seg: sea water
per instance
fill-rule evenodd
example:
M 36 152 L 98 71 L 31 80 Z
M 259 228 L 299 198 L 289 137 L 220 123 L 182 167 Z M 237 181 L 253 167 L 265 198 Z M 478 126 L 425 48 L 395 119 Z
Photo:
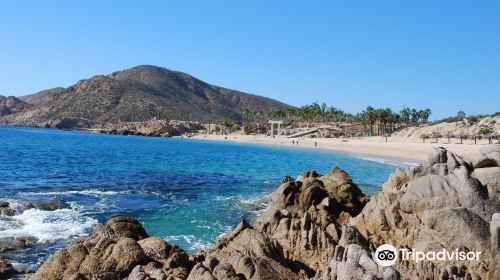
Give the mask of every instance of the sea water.
M 0 257 L 28 265 L 32 270 L 40 265 L 50 254 L 81 236 L 87 235 L 97 223 L 104 223 L 110 215 L 130 215 L 139 219 L 151 236 L 158 236 L 191 252 L 207 247 L 237 224 L 241 218 L 251 219 L 258 215 L 269 202 L 269 195 L 286 175 L 295 177 L 308 170 L 315 170 L 324 174 L 334 166 L 338 166 L 348 172 L 365 193 L 372 194 L 378 192 L 395 165 L 363 159 L 319 149 L 304 149 L 293 147 L 253 145 L 199 140 L 108 135 L 46 129 L 0 127 L 0 200 L 7 201 L 19 212 L 13 217 L 0 217 L 0 237 L 31 236 L 39 239 L 36 244 L 21 252 L 0 253 Z M 72 208 L 53 211 L 43 211 L 36 209 L 23 210 L 19 202 L 29 200 L 47 200 L 57 195 L 70 204 Z

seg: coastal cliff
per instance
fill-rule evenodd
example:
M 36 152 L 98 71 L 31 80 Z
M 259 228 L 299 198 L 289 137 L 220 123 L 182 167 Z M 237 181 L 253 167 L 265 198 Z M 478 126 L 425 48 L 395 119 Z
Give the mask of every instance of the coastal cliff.
M 480 152 L 462 158 L 442 148 L 433 149 L 426 166 L 413 167 L 405 170 L 396 169 L 377 195 L 370 197 L 362 192 L 347 173 L 336 167 L 323 176 L 311 170 L 294 179 L 287 175 L 272 196 L 272 205 L 252 224 L 243 220 L 211 247 L 189 256 L 184 250 L 161 239 L 149 236 L 138 221 L 129 217 L 111 217 L 106 224 L 97 226 L 91 235 L 49 257 L 37 272 L 27 278 L 31 280 L 54 279 L 125 279 L 132 280 L 155 279 L 383 279 L 499 279 L 500 191 L 500 145 L 484 147 Z M 375 261 L 374 251 L 381 244 L 390 244 L 397 248 L 413 248 L 424 251 L 454 250 L 482 252 L 478 261 L 398 261 L 392 266 L 383 267 Z

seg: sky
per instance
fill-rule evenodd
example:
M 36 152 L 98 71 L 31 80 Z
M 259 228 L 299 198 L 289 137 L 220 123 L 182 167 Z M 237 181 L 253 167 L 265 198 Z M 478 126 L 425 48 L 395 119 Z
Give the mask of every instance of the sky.
M 351 112 L 359 112 L 368 106 L 388 108 L 399 111 L 403 106 L 432 109 L 432 120 L 454 115 L 461 109 L 470 115 L 498 112 L 500 107 L 500 1 L 428 1 L 424 0 L 330 1 L 190 1 L 49 1 L 4 0 L 0 2 L 0 95 L 24 95 L 59 86 L 68 87 L 79 80 L 144 64 L 154 65 L 188 73 L 208 83 L 276 99 L 295 106 L 321 102 Z

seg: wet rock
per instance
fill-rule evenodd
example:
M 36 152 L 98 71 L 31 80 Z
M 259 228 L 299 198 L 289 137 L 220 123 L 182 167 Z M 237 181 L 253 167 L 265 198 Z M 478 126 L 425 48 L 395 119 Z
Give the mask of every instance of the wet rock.
M 1 237 L 0 240 L 0 252 L 18 251 L 26 248 L 26 243 L 21 240 L 16 239 L 18 238 L 12 237 Z
M 11 263 L 6 260 L 0 259 L 0 279 L 9 279 L 10 277 L 16 273 L 16 272 L 13 268 Z
M 17 212 L 13 209 L 9 207 L 3 207 L 1 208 L 0 209 L 0 215 L 9 216 L 14 216 L 16 213 Z
M 15 210 L 10 207 L 10 202 L 0 201 L 0 215 L 9 216 L 14 216 L 16 212 Z
M 52 211 L 60 209 L 69 209 L 70 205 L 59 197 L 55 196 L 51 200 L 47 201 L 29 201 L 25 203 L 25 207 L 28 209 L 33 208 L 45 211 Z

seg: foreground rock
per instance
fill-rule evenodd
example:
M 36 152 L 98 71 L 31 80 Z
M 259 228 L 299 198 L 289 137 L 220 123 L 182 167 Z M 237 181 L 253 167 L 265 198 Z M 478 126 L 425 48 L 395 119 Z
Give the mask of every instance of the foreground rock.
M 138 221 L 132 218 L 119 216 L 110 218 L 106 224 L 96 226 L 91 236 L 84 239 L 68 248 L 62 249 L 50 256 L 34 275 L 28 277 L 27 279 L 135 279 L 165 279 L 170 276 L 176 279 L 186 279 L 190 266 L 189 257 L 185 252 L 176 246 L 172 246 L 160 239 L 148 236 L 144 229 Z
M 440 251 L 444 249 L 452 252 L 456 247 L 461 251 L 481 251 L 481 261 L 424 261 L 417 264 L 400 262 L 394 266 L 401 274 L 403 279 L 420 278 L 443 279 L 499 279 L 499 268 L 494 256 L 499 250 L 498 236 L 500 227 L 492 222 L 492 218 L 496 212 L 500 212 L 500 200 L 498 195 L 500 179 L 497 167 L 500 160 L 500 148 L 498 145 L 485 148 L 468 158 L 462 158 L 442 148 L 435 149 L 429 158 L 429 165 L 425 167 L 416 167 L 393 173 L 384 187 L 384 191 L 373 197 L 360 214 L 351 223 L 373 247 L 385 244 L 391 244 L 397 248 L 414 248 L 421 251 Z
M 363 194 L 344 170 L 334 168 L 324 176 L 310 170 L 295 180 L 287 175 L 272 196 L 273 205 L 252 225 L 243 221 L 214 245 L 189 257 L 183 250 L 160 239 L 148 236 L 140 224 L 132 218 L 112 217 L 106 224 L 97 226 L 91 236 L 68 248 L 60 250 L 49 258 L 30 279 L 204 279 L 329 279 L 499 279 L 500 209 L 498 164 L 500 160 L 500 147 L 494 145 L 469 158 L 461 158 L 441 148 L 434 150 L 429 159 L 429 165 L 394 171 L 379 194 L 370 198 Z M 397 248 L 413 248 L 423 251 L 456 250 L 482 252 L 479 261 L 404 261 L 399 258 L 393 266 L 385 267 L 378 265 L 374 258 L 375 249 L 381 244 L 391 244 Z
M 1 259 L 0 260 L 0 279 L 7 279 L 13 275 L 14 273 L 15 275 L 15 271 L 12 266 L 8 261 Z

